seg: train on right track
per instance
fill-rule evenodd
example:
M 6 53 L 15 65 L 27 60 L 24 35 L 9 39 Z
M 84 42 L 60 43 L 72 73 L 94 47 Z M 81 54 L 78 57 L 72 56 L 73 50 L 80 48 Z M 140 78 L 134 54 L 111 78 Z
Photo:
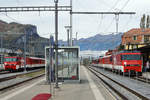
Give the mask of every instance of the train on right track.
M 113 52 L 112 54 L 104 56 L 105 57 L 99 57 L 98 59 L 92 60 L 92 65 L 98 67 L 104 68 L 110 70 L 114 71 L 112 72 L 117 72 L 130 75 L 135 75 L 137 74 L 138 76 L 142 75 L 142 62 L 141 53 L 137 51 L 121 51 L 119 52 Z

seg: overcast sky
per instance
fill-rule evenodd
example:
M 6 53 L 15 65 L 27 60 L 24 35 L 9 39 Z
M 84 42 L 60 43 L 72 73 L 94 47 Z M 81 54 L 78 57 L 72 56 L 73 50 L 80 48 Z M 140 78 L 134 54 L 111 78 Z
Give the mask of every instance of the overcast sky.
M 73 11 L 103 11 L 101 12 L 110 11 L 121 11 L 132 12 L 136 12 L 136 14 L 134 15 L 120 15 L 119 20 L 119 32 L 125 32 L 131 29 L 132 28 L 138 28 L 139 26 L 141 16 L 145 13 L 150 15 L 150 0 L 73 0 Z M 93 36 L 99 33 L 102 34 L 109 34 L 116 31 L 115 25 L 115 16 L 113 15 L 74 15 L 73 18 L 73 37 L 75 37 L 75 33 L 78 32 L 78 38 L 86 38 L 92 36 Z M 8 22 L 16 21 L 23 24 L 32 24 L 37 26 L 38 32 L 40 36 L 45 37 L 49 37 L 49 33 L 54 34 L 54 12 L 26 12 L 20 13 L 22 12 L 16 13 L 7 13 L 7 17 L 5 12 L 0 14 L 0 19 L 1 19 Z M 0 6 L 31 6 L 47 5 L 54 6 L 53 0 L 1 0 Z M 64 27 L 64 26 L 69 25 L 69 13 L 67 12 L 59 12 L 59 39 L 67 40 L 65 39 L 67 38 L 66 31 Z M 70 0 L 59 0 L 59 5 L 69 5 Z

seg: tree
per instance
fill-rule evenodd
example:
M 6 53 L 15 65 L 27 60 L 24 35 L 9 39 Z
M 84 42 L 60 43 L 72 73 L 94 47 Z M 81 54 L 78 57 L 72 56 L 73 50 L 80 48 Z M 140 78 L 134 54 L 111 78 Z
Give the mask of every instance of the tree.
M 150 16 L 148 14 L 147 17 L 146 28 L 150 28 Z
M 150 16 L 148 14 L 146 18 L 146 16 L 144 13 L 143 15 L 140 22 L 140 28 L 144 29 L 145 28 L 150 28 Z
M 145 28 L 145 15 L 144 13 L 141 19 L 140 26 L 140 28 Z

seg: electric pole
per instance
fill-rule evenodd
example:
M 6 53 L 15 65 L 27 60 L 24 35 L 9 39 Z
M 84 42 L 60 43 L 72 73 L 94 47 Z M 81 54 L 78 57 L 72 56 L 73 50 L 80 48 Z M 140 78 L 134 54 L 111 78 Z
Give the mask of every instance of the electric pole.
M 27 37 L 26 36 L 27 32 L 26 34 L 26 29 L 25 27 L 24 34 L 24 72 L 28 71 L 26 69 L 26 39 Z
M 118 28 L 119 18 L 119 14 L 117 14 L 115 15 L 116 23 L 116 33 L 118 33 Z
M 72 29 L 73 31 L 72 27 L 73 29 L 72 24 L 72 0 L 70 0 L 70 46 L 72 46 Z
M 58 83 L 58 0 L 54 0 L 55 6 L 55 67 L 56 77 L 56 81 L 55 88 L 59 88 Z

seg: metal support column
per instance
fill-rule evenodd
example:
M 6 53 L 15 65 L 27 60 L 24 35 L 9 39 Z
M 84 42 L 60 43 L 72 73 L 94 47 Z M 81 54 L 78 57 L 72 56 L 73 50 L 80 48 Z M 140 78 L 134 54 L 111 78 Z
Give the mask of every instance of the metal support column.
M 24 35 L 25 33 L 24 38 L 24 72 L 28 71 L 26 69 L 26 33 L 27 35 L 26 30 L 25 28 L 24 33 L 25 31 Z
M 116 33 L 118 33 L 118 26 L 119 18 L 119 14 L 117 14 L 115 15 L 116 21 Z
M 54 0 L 55 4 L 55 70 L 56 74 L 55 72 L 56 76 L 56 81 L 55 88 L 59 88 L 58 83 L 58 0 Z
M 69 29 L 67 29 L 67 37 L 68 47 L 70 43 L 69 42 Z
M 70 15 L 70 46 L 72 46 L 72 29 L 73 31 L 72 27 L 73 29 L 72 24 L 72 0 L 70 0 L 70 8 L 71 6 Z
M 0 67 L 2 68 L 3 62 L 3 57 L 2 59 L 3 55 L 2 49 L 3 45 L 2 47 L 3 43 L 3 33 L 1 31 L 1 56 L 0 54 L 1 58 L 1 63 L 0 61 L 1 65 Z

